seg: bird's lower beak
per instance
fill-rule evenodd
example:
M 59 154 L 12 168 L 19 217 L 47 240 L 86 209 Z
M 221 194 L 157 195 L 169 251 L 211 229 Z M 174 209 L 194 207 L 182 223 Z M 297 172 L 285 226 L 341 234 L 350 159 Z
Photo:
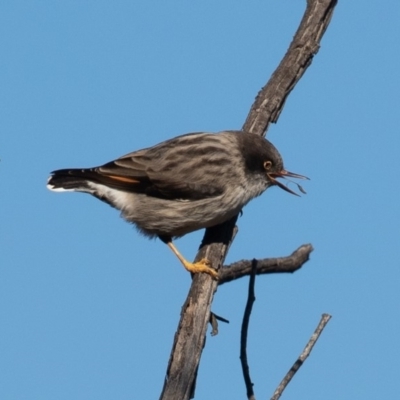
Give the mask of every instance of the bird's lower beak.
M 287 179 L 285 178 L 291 177 L 290 178 L 305 179 L 309 180 L 309 178 L 305 176 L 290 172 L 286 170 L 281 170 L 280 172 L 270 173 L 269 172 L 268 176 L 273 184 L 278 186 L 282 189 L 288 192 L 297 196 L 299 196 L 299 194 L 295 192 L 279 181 L 275 178 L 282 178 Z M 289 180 L 291 182 L 295 183 L 298 187 L 301 192 L 305 194 L 306 193 L 302 187 L 298 184 L 294 182 Z

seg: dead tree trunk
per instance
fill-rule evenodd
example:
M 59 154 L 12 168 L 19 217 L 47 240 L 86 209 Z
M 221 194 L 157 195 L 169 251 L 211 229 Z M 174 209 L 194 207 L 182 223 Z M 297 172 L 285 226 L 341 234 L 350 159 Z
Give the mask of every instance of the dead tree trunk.
M 210 320 L 211 304 L 218 285 L 251 273 L 251 262 L 242 262 L 235 266 L 235 274 L 226 271 L 223 265 L 229 247 L 234 238 L 237 217 L 219 226 L 207 229 L 199 250 L 196 261 L 206 257 L 219 272 L 221 277 L 219 282 L 214 281 L 208 274 L 195 274 L 189 293 L 181 311 L 181 317 L 175 337 L 164 384 L 160 400 L 186 400 L 194 397 L 194 389 L 199 362 L 204 345 L 207 326 Z M 330 22 L 337 0 L 308 0 L 304 15 L 292 42 L 287 52 L 268 82 L 257 95 L 242 129 L 246 134 L 250 133 L 265 136 L 270 123 L 276 123 L 283 108 L 287 97 L 311 63 L 314 56 L 318 51 L 322 37 Z M 282 259 L 286 267 L 280 270 L 281 263 L 276 262 L 274 272 L 289 272 L 299 268 L 306 261 L 312 249 L 311 245 L 304 245 L 289 257 Z M 266 273 L 265 264 L 274 265 L 274 261 L 266 260 L 258 260 L 256 273 Z

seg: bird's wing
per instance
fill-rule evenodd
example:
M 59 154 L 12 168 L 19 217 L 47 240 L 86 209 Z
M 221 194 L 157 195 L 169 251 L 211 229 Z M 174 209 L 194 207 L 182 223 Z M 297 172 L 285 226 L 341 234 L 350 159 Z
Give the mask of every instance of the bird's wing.
M 152 148 L 136 151 L 95 169 L 97 173 L 107 180 L 108 184 L 130 192 L 141 192 L 150 196 L 168 199 L 195 200 L 217 196 L 223 192 L 225 187 L 217 177 L 219 170 L 217 165 L 209 162 L 210 154 L 187 151 L 178 151 L 172 140 Z

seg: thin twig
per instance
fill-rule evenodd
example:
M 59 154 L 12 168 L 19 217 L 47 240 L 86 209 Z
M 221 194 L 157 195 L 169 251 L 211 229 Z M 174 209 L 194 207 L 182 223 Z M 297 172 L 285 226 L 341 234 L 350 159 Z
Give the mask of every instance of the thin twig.
M 216 336 L 218 333 L 218 321 L 221 321 L 229 324 L 229 320 L 226 319 L 220 316 L 219 316 L 213 312 L 211 312 L 210 315 L 210 321 L 209 321 L 212 328 L 211 335 L 212 336 Z
M 249 282 L 248 292 L 248 296 L 244 313 L 243 318 L 241 330 L 240 353 L 240 357 L 244 380 L 246 385 L 247 397 L 250 400 L 255 400 L 253 388 L 253 384 L 251 380 L 248 362 L 247 359 L 247 340 L 249 323 L 253 305 L 255 300 L 255 280 L 257 268 L 257 260 L 253 259 L 252 264 L 251 272 Z
M 272 395 L 271 400 L 278 400 L 282 394 L 288 384 L 295 374 L 299 369 L 310 354 L 315 344 L 319 338 L 323 330 L 331 318 L 331 315 L 327 314 L 323 314 L 319 323 L 317 327 L 303 351 L 281 382 L 275 391 L 273 397 Z

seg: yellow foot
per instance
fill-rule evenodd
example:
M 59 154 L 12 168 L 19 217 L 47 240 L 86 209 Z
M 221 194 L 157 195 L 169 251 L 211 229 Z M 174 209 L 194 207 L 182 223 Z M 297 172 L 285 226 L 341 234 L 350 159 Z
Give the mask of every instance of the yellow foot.
M 218 280 L 218 273 L 211 267 L 211 263 L 206 259 L 202 259 L 195 263 L 188 262 L 179 252 L 171 240 L 166 240 L 165 242 L 178 258 L 185 268 L 187 270 L 192 273 L 206 273 L 210 275 L 213 279 Z
M 187 261 L 182 262 L 184 266 L 189 272 L 194 273 L 204 273 L 202 272 L 209 274 L 213 279 L 218 280 L 218 274 L 216 270 L 215 270 L 211 267 L 211 263 L 206 259 L 201 259 L 201 260 L 195 263 L 191 263 Z

